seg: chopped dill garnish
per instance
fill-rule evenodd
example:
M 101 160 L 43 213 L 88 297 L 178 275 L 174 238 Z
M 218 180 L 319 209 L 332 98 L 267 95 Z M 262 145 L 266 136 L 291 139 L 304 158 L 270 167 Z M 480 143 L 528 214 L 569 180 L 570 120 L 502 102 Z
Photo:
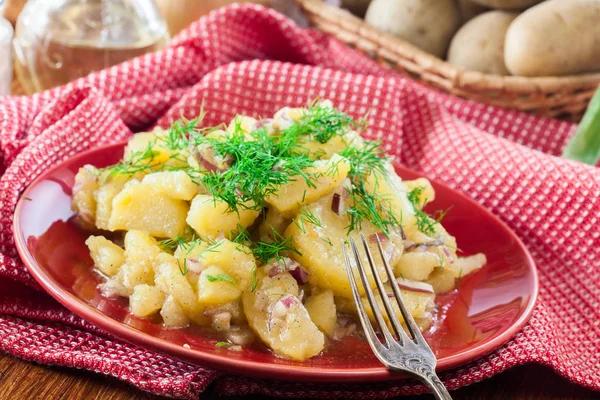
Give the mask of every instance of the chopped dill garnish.
M 252 250 L 255 257 L 263 263 L 267 263 L 274 258 L 279 260 L 283 257 L 281 253 L 288 252 L 294 252 L 299 255 L 302 255 L 297 248 L 294 247 L 292 241 L 292 237 L 285 238 L 274 229 L 272 230 L 273 242 L 260 241 L 252 243 Z
M 309 223 L 317 227 L 322 228 L 323 226 L 319 216 L 313 211 L 306 207 L 302 207 L 297 218 L 293 222 L 302 232 L 306 234 L 305 223 Z
M 392 211 L 389 199 L 385 196 L 377 193 L 377 184 L 372 192 L 367 190 L 363 181 L 358 181 L 353 186 L 349 193 L 351 199 L 354 205 L 346 211 L 350 218 L 348 229 L 348 233 L 361 230 L 363 220 L 371 223 L 387 236 L 395 228 L 402 226 Z
M 352 146 L 348 146 L 343 150 L 339 154 L 349 160 L 350 164 L 350 168 L 349 175 L 356 178 L 363 177 L 371 172 L 385 177 L 387 173 L 385 166 L 389 159 L 380 147 L 380 141 L 366 141 L 364 147 L 360 148 Z
M 214 282 L 221 281 L 231 283 L 231 284 L 235 284 L 232 278 L 226 274 L 222 273 L 214 276 L 212 275 L 206 275 L 206 279 L 210 282 Z
M 232 345 L 230 343 L 226 342 L 219 341 L 221 342 L 217 342 L 215 346 L 219 348 L 228 348 Z

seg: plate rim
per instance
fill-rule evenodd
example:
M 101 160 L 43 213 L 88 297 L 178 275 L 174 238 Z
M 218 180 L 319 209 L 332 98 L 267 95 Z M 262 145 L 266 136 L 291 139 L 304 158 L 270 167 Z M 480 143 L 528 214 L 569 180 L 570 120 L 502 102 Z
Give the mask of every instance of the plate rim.
M 346 369 L 342 368 L 330 368 L 324 369 L 307 364 L 306 366 L 269 363 L 225 357 L 220 354 L 186 348 L 151 335 L 115 320 L 61 288 L 59 284 L 39 266 L 27 247 L 26 239 L 20 230 L 21 210 L 29 192 L 48 176 L 69 164 L 74 163 L 95 153 L 125 147 L 127 140 L 93 148 L 64 159 L 54 165 L 34 179 L 20 195 L 14 211 L 12 231 L 17 251 L 27 269 L 42 288 L 63 306 L 83 319 L 132 344 L 154 350 L 199 366 L 212 368 L 225 372 L 231 372 L 263 379 L 294 381 L 327 382 L 352 382 L 385 381 L 405 379 L 406 375 L 391 373 L 385 366 L 378 367 Z M 419 172 L 395 162 L 394 167 L 416 175 L 426 177 L 437 185 L 453 192 L 468 203 L 481 209 L 515 240 L 515 245 L 519 247 L 524 254 L 531 274 L 529 298 L 520 317 L 507 329 L 488 341 L 439 360 L 436 368 L 438 372 L 454 368 L 476 360 L 492 352 L 510 340 L 522 329 L 532 316 L 539 294 L 539 275 L 533 258 L 524 243 L 510 227 L 484 206 L 460 191 L 451 188 L 446 184 L 427 177 L 425 173 Z

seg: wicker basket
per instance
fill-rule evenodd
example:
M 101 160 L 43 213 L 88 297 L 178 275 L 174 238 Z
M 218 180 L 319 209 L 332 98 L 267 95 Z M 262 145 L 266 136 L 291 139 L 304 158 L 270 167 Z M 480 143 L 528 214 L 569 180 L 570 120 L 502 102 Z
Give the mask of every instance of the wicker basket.
M 403 40 L 383 32 L 368 25 L 362 20 L 346 11 L 326 4 L 321 0 L 294 0 L 300 5 L 312 24 L 321 30 L 362 51 L 382 64 L 450 94 L 488 104 L 579 122 L 600 81 L 600 73 L 573 76 L 529 78 L 525 77 L 492 75 L 458 68 L 418 48 Z

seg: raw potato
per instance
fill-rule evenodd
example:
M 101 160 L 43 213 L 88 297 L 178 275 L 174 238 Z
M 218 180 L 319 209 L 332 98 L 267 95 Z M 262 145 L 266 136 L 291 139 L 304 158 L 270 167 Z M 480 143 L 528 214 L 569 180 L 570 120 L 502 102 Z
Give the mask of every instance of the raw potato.
M 489 11 L 474 18 L 463 26 L 456 34 L 452 40 L 448 54 L 448 62 L 453 65 L 467 69 L 491 74 L 504 75 L 510 75 L 504 61 L 504 46 L 506 33 L 513 20 L 517 17 L 519 13 L 512 13 L 504 11 Z
M 365 21 L 370 25 L 383 31 L 399 37 L 432 54 L 441 58 L 445 57 L 448 46 L 453 35 L 460 25 L 461 17 L 457 2 L 453 0 L 373 0 L 366 13 Z
M 515 9 L 513 10 L 523 9 L 534 5 L 539 3 L 544 0 L 470 0 L 479 4 L 490 8 L 499 9 Z M 559 1 L 565 1 L 561 0 Z
M 588 72 L 600 71 L 600 0 L 548 0 L 522 13 L 511 25 L 507 32 L 505 46 L 505 59 L 507 68 L 512 74 L 532 77 L 537 76 L 553 76 L 577 74 Z
M 488 11 L 488 8 L 476 3 L 471 0 L 458 0 L 459 8 L 463 23 L 468 21 L 480 14 Z

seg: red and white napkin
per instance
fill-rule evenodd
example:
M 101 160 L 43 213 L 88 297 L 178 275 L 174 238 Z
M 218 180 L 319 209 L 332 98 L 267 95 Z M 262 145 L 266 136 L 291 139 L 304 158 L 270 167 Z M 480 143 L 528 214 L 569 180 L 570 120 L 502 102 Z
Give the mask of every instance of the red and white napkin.
M 66 86 L 29 97 L 2 98 L 0 108 L 0 350 L 40 363 L 82 368 L 117 377 L 149 392 L 193 400 L 212 382 L 222 394 L 260 393 L 284 397 L 375 399 L 425 391 L 423 387 L 411 381 L 373 384 L 301 384 L 263 381 L 233 376 L 177 361 L 165 355 L 134 346 L 109 335 L 62 308 L 39 288 L 25 269 L 16 252 L 11 231 L 14 208 L 19 195 L 34 178 L 54 164 L 83 150 L 116 141 L 155 124 L 165 125 L 182 115 L 195 117 L 202 103 L 208 112 L 207 125 L 229 120 L 237 113 L 266 117 L 284 105 L 305 105 L 310 98 L 327 98 L 356 118 L 370 111 L 368 136 L 384 140 L 386 150 L 403 163 L 471 196 L 505 221 L 527 245 L 539 267 L 541 286 L 539 303 L 531 320 L 515 338 L 487 357 L 441 375 L 449 389 L 471 384 L 520 364 L 534 362 L 550 366 L 561 375 L 581 385 L 600 390 L 600 169 L 556 158 L 575 128 L 571 124 L 464 101 L 442 94 L 393 73 L 323 33 L 298 28 L 291 21 L 273 11 L 254 5 L 235 5 L 211 13 L 177 37 L 167 49 L 94 74 Z

